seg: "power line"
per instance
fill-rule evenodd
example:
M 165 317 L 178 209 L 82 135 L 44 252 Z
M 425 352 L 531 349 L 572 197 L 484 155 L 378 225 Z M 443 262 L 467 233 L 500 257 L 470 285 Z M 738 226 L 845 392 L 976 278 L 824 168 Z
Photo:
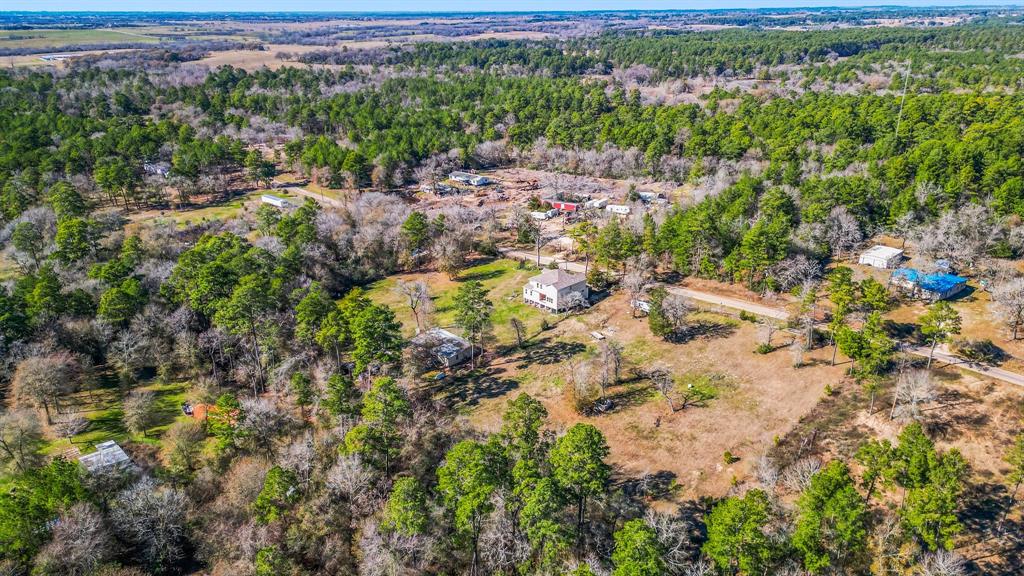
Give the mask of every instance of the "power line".
M 912 61 L 908 64 L 905 76 L 905 80 L 901 98 L 900 106 L 897 120 L 895 137 L 898 142 L 898 136 L 905 102 L 907 90 L 912 63 Z

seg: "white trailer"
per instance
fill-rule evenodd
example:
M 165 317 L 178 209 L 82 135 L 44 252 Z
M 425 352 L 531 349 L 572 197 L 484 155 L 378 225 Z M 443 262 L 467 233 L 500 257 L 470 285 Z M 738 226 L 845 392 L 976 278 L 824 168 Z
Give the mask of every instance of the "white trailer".
M 281 209 L 287 209 L 293 207 L 291 203 L 287 200 L 278 196 L 270 194 L 261 195 L 261 202 L 275 207 Z

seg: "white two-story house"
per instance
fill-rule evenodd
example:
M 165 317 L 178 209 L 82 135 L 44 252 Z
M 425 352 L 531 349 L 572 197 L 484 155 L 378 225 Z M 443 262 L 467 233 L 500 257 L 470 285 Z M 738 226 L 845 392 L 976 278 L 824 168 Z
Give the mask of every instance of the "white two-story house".
M 547 270 L 540 274 L 529 279 L 528 283 L 523 288 L 523 296 L 526 303 L 557 313 L 563 311 L 568 307 L 580 301 L 571 294 L 579 293 L 585 303 L 589 297 L 589 291 L 584 274 L 576 274 L 560 269 Z

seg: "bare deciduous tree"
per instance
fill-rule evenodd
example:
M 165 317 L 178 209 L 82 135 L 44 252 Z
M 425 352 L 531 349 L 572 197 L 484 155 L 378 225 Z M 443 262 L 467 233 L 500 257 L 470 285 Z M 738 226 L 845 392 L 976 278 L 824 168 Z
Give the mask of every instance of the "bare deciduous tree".
M 631 303 L 635 303 L 641 300 L 642 295 L 651 282 L 650 268 L 638 266 L 633 266 L 626 272 L 621 281 L 622 285 L 627 291 L 629 295 Z M 631 305 L 631 316 L 636 318 L 637 305 Z
M 100 511 L 89 503 L 79 503 L 70 508 L 54 525 L 50 542 L 42 549 L 36 559 L 36 564 L 41 573 L 64 574 L 70 576 L 84 576 L 93 574 L 98 567 L 113 558 L 115 550 L 115 543 Z
M 1024 320 L 1024 277 L 1015 277 L 995 284 L 992 289 L 992 298 L 998 317 L 1004 321 L 1011 330 L 1013 340 L 1017 339 L 1020 328 Z
M 59 404 L 61 396 L 74 390 L 78 380 L 79 365 L 75 357 L 64 350 L 45 356 L 30 356 L 18 364 L 12 383 L 13 396 L 17 405 L 23 406 L 30 405 L 44 410 L 47 424 L 53 423 L 51 408 L 59 412 Z
M 421 281 L 410 281 L 398 280 L 395 290 L 405 298 L 408 306 L 412 312 L 417 325 L 417 330 L 421 331 L 425 330 L 428 324 L 427 319 L 432 310 L 433 301 L 430 297 L 427 285 Z
M 810 484 L 811 478 L 821 469 L 822 465 L 821 460 L 815 457 L 807 457 L 798 460 L 783 470 L 782 477 L 783 484 L 792 492 L 797 493 L 803 492 Z
M 863 241 L 863 235 L 858 221 L 849 211 L 845 205 L 840 205 L 833 208 L 826 220 L 825 237 L 836 259 L 841 259 L 843 254 L 852 250 Z
M 804 362 L 805 345 L 803 339 L 795 338 L 789 346 L 790 353 L 792 358 L 792 365 L 795 367 L 799 367 L 803 366 Z
M 968 204 L 957 209 L 944 212 L 936 222 L 921 226 L 913 233 L 918 249 L 922 254 L 934 259 L 947 259 L 960 269 L 972 269 L 989 250 L 1005 237 L 1005 227 L 993 214 L 990 208 L 977 204 Z
M 326 483 L 331 493 L 348 501 L 354 514 L 358 516 L 368 516 L 379 508 L 384 499 L 381 483 L 373 470 L 366 466 L 358 456 L 347 455 L 339 458 L 335 465 L 328 470 Z
M 572 314 L 583 310 L 589 306 L 589 302 L 582 292 L 577 291 L 566 294 L 564 306 L 566 317 Z
M 780 261 L 769 269 L 768 274 L 776 280 L 779 289 L 787 291 L 796 286 L 802 286 L 813 283 L 821 277 L 821 264 L 801 254 L 797 254 Z
M 151 391 L 139 390 L 130 393 L 123 403 L 123 419 L 125 426 L 131 433 L 148 435 L 148 429 L 156 424 L 155 396 Z
M 258 453 L 269 455 L 273 453 L 277 438 L 285 434 L 294 423 L 288 412 L 281 409 L 269 398 L 247 399 L 242 400 L 244 417 L 238 428 L 241 444 L 248 449 Z
M 937 391 L 932 379 L 930 371 L 926 370 L 910 370 L 902 373 L 897 382 L 891 414 L 891 418 L 902 420 L 921 420 L 921 405 L 933 401 L 937 396 Z
M 594 368 L 590 361 L 580 361 L 571 359 L 566 362 L 567 378 L 576 408 L 579 412 L 584 413 L 588 412 L 601 395 L 601 388 L 594 380 Z
M 447 274 L 450 279 L 455 279 L 466 265 L 466 260 L 469 249 L 469 237 L 457 231 L 446 231 L 434 243 L 434 253 L 439 269 Z
M 679 573 L 687 567 L 697 551 L 698 547 L 693 536 L 699 534 L 698 526 L 694 519 L 677 514 L 673 515 L 659 513 L 648 509 L 644 517 L 645 522 L 654 529 L 659 543 L 662 549 L 661 557 L 670 573 Z
M 680 294 L 668 292 L 665 296 L 661 303 L 661 314 L 671 327 L 671 334 L 676 335 L 682 334 L 688 325 L 689 316 L 695 309 L 689 299 Z
M 29 410 L 13 410 L 0 414 L 0 462 L 8 465 L 18 472 L 24 472 L 41 463 L 42 457 L 38 452 L 44 442 L 43 433 L 36 414 Z
M 658 391 L 665 399 L 671 411 L 676 413 L 677 409 L 674 399 L 675 391 L 675 379 L 671 369 L 668 365 L 662 362 L 656 362 L 644 371 L 644 375 L 649 379 Z
M 954 551 L 941 550 L 926 553 L 923 558 L 920 565 L 920 576 L 965 576 L 969 573 L 966 560 Z
M 72 438 L 88 429 L 90 425 L 89 419 L 79 414 L 68 414 L 58 417 L 52 427 L 55 434 L 60 438 L 67 439 L 72 442 Z
M 598 352 L 601 365 L 601 379 L 602 395 L 606 395 L 608 387 L 617 384 L 620 380 L 623 361 L 623 346 L 615 340 L 607 339 L 601 341 L 598 346 Z
M 765 490 L 769 493 L 774 493 L 779 481 L 780 473 L 774 461 L 768 455 L 762 455 L 755 461 L 754 466 L 755 475 L 758 481 Z
M 512 317 L 509 322 L 512 329 L 516 337 L 517 347 L 522 348 L 525 340 L 526 332 L 526 328 L 523 322 L 517 318 Z
M 167 487 L 157 487 L 152 480 L 144 479 L 117 495 L 111 507 L 111 517 L 113 526 L 123 540 L 133 545 L 140 562 L 159 572 L 169 568 L 183 557 L 187 538 L 187 527 L 189 504 L 187 498 L 183 492 Z
M 760 329 L 763 339 L 763 344 L 770 348 L 772 345 L 772 340 L 774 335 L 778 330 L 780 326 L 779 322 L 775 319 L 766 317 L 759 321 Z

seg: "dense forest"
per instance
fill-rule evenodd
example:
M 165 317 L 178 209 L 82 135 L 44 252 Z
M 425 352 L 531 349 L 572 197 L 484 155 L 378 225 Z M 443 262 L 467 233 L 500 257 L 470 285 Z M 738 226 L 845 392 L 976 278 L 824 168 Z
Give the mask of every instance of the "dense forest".
M 1019 92 L 1024 36 L 1016 18 L 982 18 L 970 24 L 940 28 L 848 28 L 807 31 L 742 29 L 708 32 L 609 32 L 560 40 L 427 43 L 384 49 L 313 51 L 300 60 L 330 67 L 258 69 L 187 67 L 186 45 L 151 57 L 89 57 L 60 70 L 0 70 L 0 233 L 5 264 L 0 292 L 0 382 L 5 401 L 0 423 L 0 574 L 129 576 L 137 574 L 553 574 L 629 576 L 739 574 L 968 574 L 966 563 L 950 551 L 966 528 L 958 515 L 969 487 L 970 468 L 960 451 L 939 449 L 919 423 L 909 423 L 895 439 L 871 441 L 815 469 L 766 461 L 756 482 L 721 499 L 694 498 L 674 512 L 653 508 L 657 480 L 619 475 L 600 429 L 584 422 L 556 431 L 543 404 L 525 393 L 507 400 L 499 429 L 486 434 L 456 422 L 457 410 L 420 385 L 428 354 L 404 338 L 395 310 L 366 296 L 367 284 L 396 272 L 435 267 L 456 278 L 473 258 L 494 256 L 501 238 L 534 241 L 529 221 L 480 208 L 423 212 L 406 199 L 413 183 L 432 183 L 456 168 L 528 167 L 555 173 L 686 185 L 690 194 L 655 214 L 578 222 L 568 232 L 587 259 L 593 287 L 632 290 L 643 273 L 693 276 L 833 303 L 836 313 L 825 339 L 853 360 L 850 372 L 870 388 L 892 376 L 896 351 L 877 314 L 890 305 L 877 283 L 851 281 L 844 268 L 823 269 L 878 232 L 913 240 L 925 258 L 991 278 L 1024 301 L 1024 285 L 1009 269 L 1024 250 L 1024 96 Z M 52 450 L 54 440 L 76 438 L 93 424 L 68 409 L 75 398 L 113 391 L 124 403 L 117 416 L 139 444 L 134 468 L 92 474 Z M 288 213 L 264 206 L 234 218 L 187 224 L 141 220 L 139 215 L 216 202 L 266 186 L 285 170 L 327 187 L 351 190 L 340 208 L 308 200 Z M 206 420 L 179 420 L 151 437 L 161 406 L 144 384 L 188 381 L 187 402 L 210 407 Z M 485 343 L 494 304 L 476 281 L 466 281 L 453 300 L 457 323 L 476 345 Z M 678 329 L 669 296 L 654 292 L 651 332 L 669 339 Z M 1010 486 L 1024 479 L 1024 439 L 1009 452 Z M 950 333 L 937 306 L 926 319 L 932 346 Z M 418 326 L 427 288 L 404 288 Z M 712 15 L 715 22 L 764 25 L 759 15 Z M 691 99 L 676 102 L 650 93 L 672 83 Z M 619 370 L 620 352 L 605 344 L 600 361 Z M 745 89 L 738 79 L 775 85 L 771 90 Z

